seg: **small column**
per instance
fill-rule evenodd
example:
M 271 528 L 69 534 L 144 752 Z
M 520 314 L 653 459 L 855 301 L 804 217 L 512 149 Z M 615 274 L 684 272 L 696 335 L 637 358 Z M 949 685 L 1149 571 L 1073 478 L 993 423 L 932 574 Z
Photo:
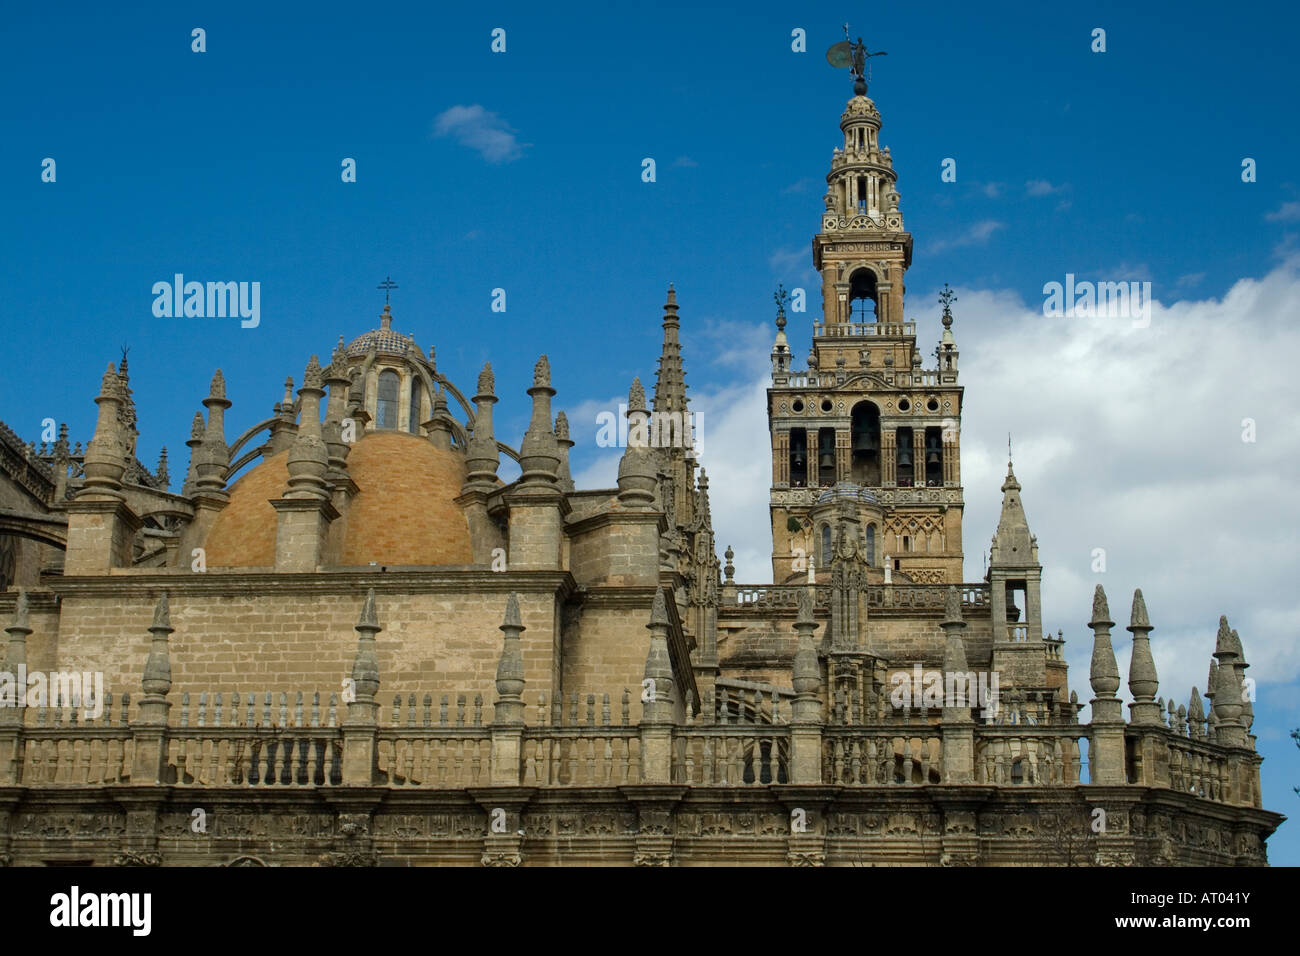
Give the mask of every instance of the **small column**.
M 8 640 L 3 668 L 13 682 L 14 701 L 0 701 L 0 786 L 11 786 L 21 783 L 24 749 L 22 730 L 25 708 L 25 689 L 19 675 L 26 671 L 26 638 L 33 632 L 29 625 L 28 597 L 25 590 L 19 590 L 13 621 L 6 629 Z
M 508 597 L 504 621 L 500 628 L 505 637 L 495 679 L 497 697 L 491 727 L 492 752 L 491 763 L 491 781 L 494 786 L 519 786 L 522 749 L 522 734 L 524 727 L 524 703 L 521 696 L 525 684 L 520 635 L 526 628 L 522 625 L 516 592 L 511 592 Z
M 554 429 L 559 449 L 560 462 L 557 474 L 560 490 L 566 493 L 571 493 L 575 491 L 576 487 L 570 472 L 570 449 L 576 444 L 570 437 L 568 418 L 564 411 L 560 411 L 556 416 Z
M 897 486 L 897 434 L 895 428 L 882 428 L 881 437 L 881 451 L 882 485 L 891 488 Z
M 924 427 L 917 425 L 913 430 L 913 487 L 926 487 L 925 442 Z
M 354 699 L 347 702 L 347 714 L 342 727 L 344 748 L 342 772 L 344 785 L 369 786 L 374 782 L 378 708 L 376 697 L 380 683 L 379 670 L 375 647 L 375 635 L 383 629 L 378 623 L 374 588 L 369 588 L 359 619 L 355 627 L 358 637 L 351 678 Z
M 965 700 L 962 705 L 947 699 L 947 690 L 954 687 L 959 676 L 968 694 L 976 694 L 976 680 L 966 680 L 975 676 L 968 668 L 963 635 L 966 625 L 962 617 L 960 595 L 956 587 L 950 585 L 947 590 L 944 619 L 940 625 L 945 635 L 944 669 L 945 703 L 942 712 L 941 734 L 942 738 L 942 784 L 969 784 L 974 782 L 974 724 L 969 708 L 978 701 Z
M 813 633 L 818 627 L 813 614 L 813 596 L 811 588 L 800 588 L 798 592 L 798 606 L 797 619 L 793 626 L 798 635 L 798 645 L 793 668 L 793 686 L 796 696 L 792 704 L 791 731 L 790 782 L 797 785 L 822 783 L 822 727 L 824 720 L 822 702 L 819 695 L 822 685 L 820 667 Z
M 166 698 L 172 685 L 168 640 L 168 635 L 173 632 L 169 617 L 169 601 L 167 592 L 163 592 L 156 606 L 153 620 L 149 628 L 151 635 L 151 645 L 142 680 L 144 695 L 140 700 L 136 719 L 132 724 L 134 755 L 131 781 L 133 785 L 151 786 L 167 783 L 167 719 L 171 704 Z
M 642 715 L 640 725 L 642 757 L 642 782 L 646 784 L 672 784 L 672 742 L 674 715 L 673 677 L 668 651 L 668 632 L 670 624 L 666 608 L 666 598 L 662 588 L 658 588 L 655 593 L 649 625 L 650 639 L 644 673 Z

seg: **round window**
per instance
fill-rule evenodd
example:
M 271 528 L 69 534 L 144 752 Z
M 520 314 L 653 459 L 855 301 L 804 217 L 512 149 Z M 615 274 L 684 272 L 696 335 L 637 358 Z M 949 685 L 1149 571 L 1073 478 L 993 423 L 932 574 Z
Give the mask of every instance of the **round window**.
M 934 398 L 930 398 L 926 405 L 927 409 L 931 412 L 936 412 L 939 408 L 939 404 L 938 400 Z
M 828 413 L 832 411 L 833 407 L 833 402 L 829 399 L 823 399 L 821 403 L 821 409 L 824 413 Z
M 900 411 L 908 411 L 910 407 L 910 402 L 905 398 L 901 398 L 898 403 L 898 407 Z
M 795 399 L 792 403 L 792 410 L 797 413 L 801 413 L 804 409 L 804 403 L 802 399 Z

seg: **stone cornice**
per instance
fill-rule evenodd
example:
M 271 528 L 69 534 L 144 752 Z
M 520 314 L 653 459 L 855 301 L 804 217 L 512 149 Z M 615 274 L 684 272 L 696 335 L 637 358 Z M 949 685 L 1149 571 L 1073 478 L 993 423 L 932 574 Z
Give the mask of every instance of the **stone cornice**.
M 152 600 L 163 589 L 178 595 L 205 594 L 253 594 L 270 596 L 288 594 L 325 595 L 351 594 L 362 595 L 372 586 L 378 593 L 504 593 L 555 594 L 566 600 L 577 587 L 568 571 L 517 571 L 495 572 L 479 567 L 467 566 L 430 570 L 407 568 L 371 568 L 337 569 L 300 573 L 275 572 L 273 568 L 246 569 L 230 572 L 211 570 L 201 573 L 180 569 L 172 570 L 122 571 L 108 575 L 78 575 L 49 579 L 48 588 L 60 598 L 138 595 Z

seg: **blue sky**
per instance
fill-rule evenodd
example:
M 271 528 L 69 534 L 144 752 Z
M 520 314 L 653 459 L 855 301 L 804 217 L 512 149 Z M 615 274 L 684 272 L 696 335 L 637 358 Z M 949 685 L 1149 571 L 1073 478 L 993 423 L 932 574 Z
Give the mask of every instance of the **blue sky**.
M 915 252 L 905 309 L 928 341 L 939 335 L 936 290 L 948 281 L 962 293 L 956 309 L 968 396 L 965 451 L 970 580 L 996 515 L 1000 444 L 1014 428 L 1027 509 L 1061 583 L 1060 618 L 1086 661 L 1089 541 L 1072 541 L 1080 514 L 1060 505 L 1069 446 L 1085 446 L 1084 426 L 1036 421 L 996 391 L 1028 364 L 1075 359 L 1028 351 L 1020 364 L 998 364 L 992 349 L 1040 306 L 1043 284 L 1066 276 L 1150 280 L 1169 334 L 1131 341 L 1153 383 L 1179 359 L 1170 387 L 1221 397 L 1223 421 L 1177 429 L 1139 420 L 1131 443 L 1116 432 L 1106 457 L 1130 456 L 1102 488 L 1136 481 L 1160 500 L 1160 459 L 1138 437 L 1169 431 L 1172 451 L 1198 446 L 1230 470 L 1202 476 L 1207 488 L 1266 481 L 1233 440 L 1242 415 L 1258 417 L 1271 472 L 1294 473 L 1295 431 L 1264 391 L 1244 412 L 1227 399 L 1289 345 L 1300 201 L 1292 44 L 1300 16 L 1293 5 L 1189 3 L 1147 12 L 1129 4 L 1023 5 L 752 3 L 742 7 L 494 4 L 479 12 L 421 4 L 164 4 L 124 10 L 96 5 L 22 5 L 7 12 L 0 48 L 4 141 L 0 157 L 1 310 L 10 355 L 32 357 L 0 390 L 0 419 L 34 439 L 45 416 L 69 422 L 73 439 L 89 440 L 102 369 L 128 344 L 145 463 L 166 443 L 181 475 L 190 421 L 217 366 L 228 379 L 230 437 L 262 418 L 311 355 L 374 326 L 383 300 L 375 285 L 391 273 L 397 327 L 438 348 L 439 368 L 468 390 L 485 359 L 497 369 L 499 436 L 516 442 L 527 422 L 526 388 L 538 353 L 549 353 L 560 407 L 584 411 L 574 422 L 576 473 L 604 475 L 593 414 L 625 393 L 634 374 L 652 382 L 666 284 L 678 288 L 689 384 L 724 411 L 752 401 L 770 338 L 774 286 L 812 286 L 810 242 L 849 79 L 822 58 L 844 20 L 889 56 L 875 60 L 870 93 L 881 110 Z M 1207 563 L 1229 567 L 1201 608 L 1184 573 L 1167 572 L 1170 627 L 1203 661 L 1220 612 L 1241 621 L 1242 641 L 1263 651 L 1257 712 L 1268 808 L 1294 811 L 1300 759 L 1284 730 L 1300 724 L 1294 550 L 1268 540 L 1267 574 L 1238 559 L 1279 523 L 1288 540 L 1295 512 L 1233 515 L 1223 494 L 1211 520 L 1241 532 Z M 179 271 L 192 279 L 261 282 L 261 326 L 244 331 L 234 319 L 155 319 L 151 285 Z M 1160 553 L 1114 546 L 1116 618 L 1133 588 L 1159 575 Z M 1270 845 L 1274 862 L 1300 862 L 1300 842 L 1285 825 Z M 1182 322 L 1205 340 L 1203 354 L 1177 353 Z M 789 329 L 799 359 L 810 335 L 805 315 Z M 764 581 L 760 541 L 740 576 Z M 727 514 L 719 533 L 742 542 L 746 522 Z M 754 426 L 737 445 L 765 447 L 761 409 Z M 1129 528 L 1151 512 L 1139 501 L 1123 501 Z M 1203 514 L 1186 512 L 1172 521 L 1190 536 Z M 340 182 L 342 158 L 357 159 L 357 183 Z M 206 29 L 207 53 L 191 53 L 191 28 Z M 1090 52 L 1092 28 L 1107 30 L 1107 52 Z M 939 181 L 945 157 L 957 159 L 957 183 Z M 1258 182 L 1241 182 L 1242 158 L 1257 161 Z M 747 525 L 763 526 L 762 481 Z M 806 30 L 808 53 L 791 52 L 792 29 Z M 506 29 L 506 53 L 489 50 L 494 27 Z M 56 159 L 57 182 L 41 182 L 43 158 Z M 643 158 L 656 159 L 657 182 L 641 182 Z M 489 310 L 496 287 L 507 289 L 507 312 Z M 1116 416 L 1140 415 L 1141 392 Z M 439 116 L 462 120 L 437 136 Z M 1086 667 L 1072 678 L 1086 700 Z M 1262 483 L 1251 500 L 1279 493 Z

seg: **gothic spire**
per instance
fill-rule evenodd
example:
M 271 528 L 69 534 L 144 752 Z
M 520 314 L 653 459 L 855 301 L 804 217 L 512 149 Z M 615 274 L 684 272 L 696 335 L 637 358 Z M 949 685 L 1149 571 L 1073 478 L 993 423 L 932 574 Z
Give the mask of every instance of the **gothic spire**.
M 679 336 L 678 307 L 674 288 L 670 282 L 664 309 L 663 327 L 664 335 L 661 356 L 659 360 L 653 403 L 653 412 L 685 412 L 687 405 L 686 389 Z
M 1001 513 L 990 556 L 991 566 L 1014 567 L 1032 567 L 1037 565 L 1036 542 L 1029 529 L 1020 496 L 1021 486 L 1014 474 L 1012 463 L 1009 459 L 1007 475 L 1001 488 L 1003 499 Z

